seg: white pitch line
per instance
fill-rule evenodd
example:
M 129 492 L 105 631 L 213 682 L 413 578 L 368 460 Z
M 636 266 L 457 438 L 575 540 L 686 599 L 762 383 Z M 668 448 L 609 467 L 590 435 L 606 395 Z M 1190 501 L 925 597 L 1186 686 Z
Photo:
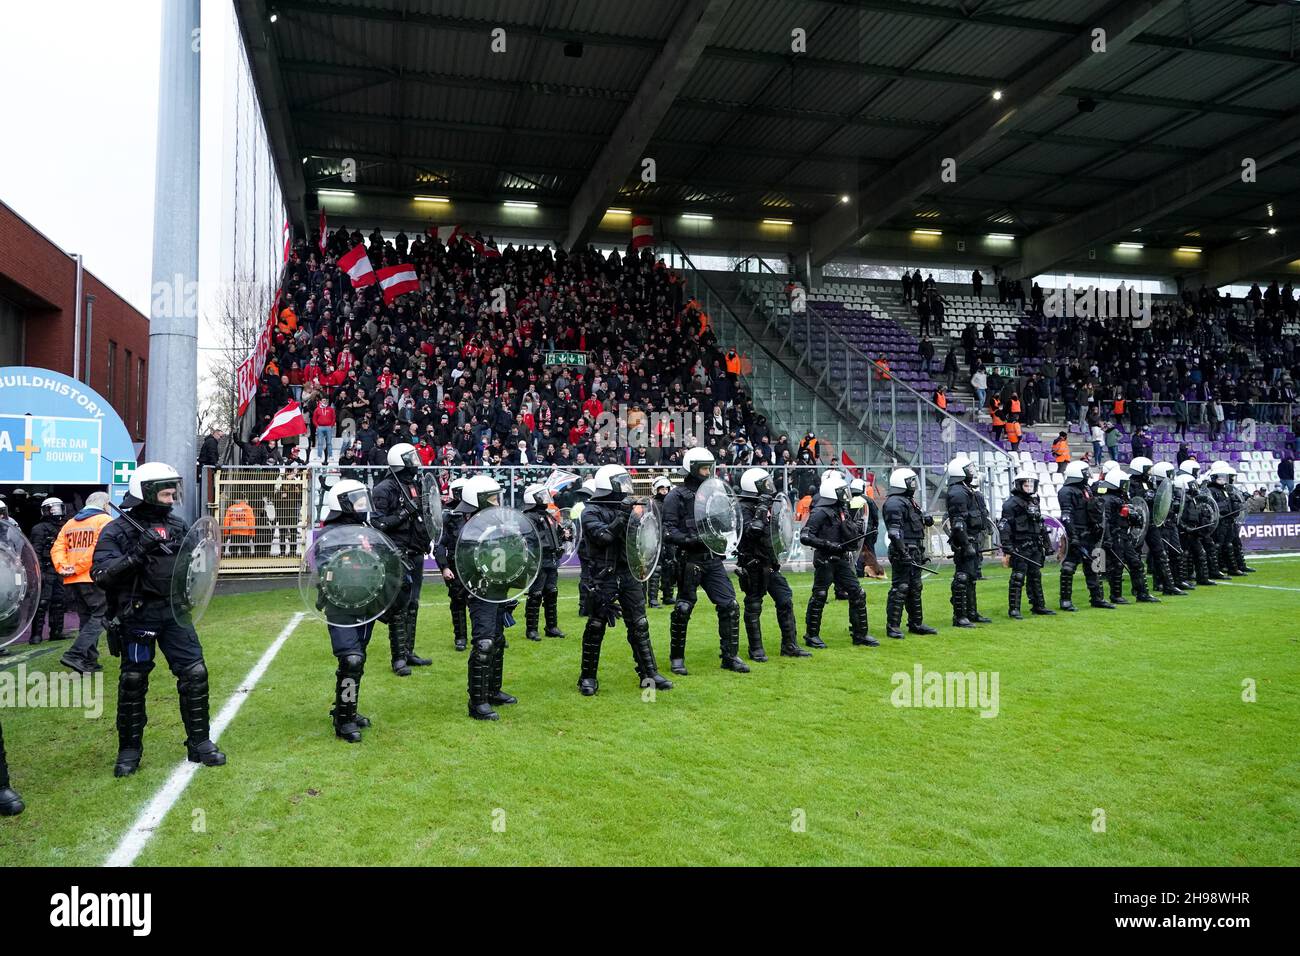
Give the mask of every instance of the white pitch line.
M 187 759 L 177 767 L 142 812 L 104 864 L 108 867 L 123 867 L 132 865 L 166 815 L 178 800 L 201 765 Z M 264 674 L 292 632 L 305 616 L 305 612 L 296 612 L 224 705 L 211 725 L 211 739 L 215 742 L 235 717 L 243 703 Z
M 1218 585 L 1237 586 L 1250 587 L 1254 588 L 1283 591 L 1300 592 L 1300 588 L 1254 584 L 1243 582 L 1238 582 L 1218 581 Z

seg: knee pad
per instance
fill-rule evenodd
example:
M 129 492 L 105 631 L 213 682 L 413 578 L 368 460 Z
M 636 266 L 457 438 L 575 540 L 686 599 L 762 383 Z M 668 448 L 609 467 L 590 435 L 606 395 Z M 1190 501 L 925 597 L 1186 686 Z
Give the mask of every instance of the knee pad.
M 361 675 L 364 667 L 365 659 L 364 655 L 352 654 L 347 654 L 339 658 L 339 668 L 342 673 L 347 676 L 357 677 Z
M 120 672 L 119 683 L 119 696 L 123 697 L 134 696 L 141 696 L 147 691 L 149 675 L 149 670 L 124 669 Z
M 721 604 L 717 605 L 717 614 L 720 620 L 724 620 L 739 616 L 739 605 L 733 601 L 727 604 Z
M 674 607 L 674 613 L 678 614 L 682 616 L 689 617 L 692 611 L 695 602 L 677 601 Z
M 891 584 L 891 590 L 895 592 L 899 597 L 906 597 L 911 589 L 910 582 L 902 577 Z
M 1010 580 L 1012 585 L 1018 587 L 1022 586 L 1026 579 L 1026 575 L 1022 572 L 1012 572 Z
M 1071 561 L 1063 561 L 1060 566 L 1060 573 L 1064 576 L 1072 576 L 1075 572 L 1076 568 L 1076 564 Z
M 474 642 L 475 653 L 478 660 L 488 660 L 492 657 L 494 642 L 490 639 L 479 639 Z
M 191 686 L 207 684 L 208 674 L 205 663 L 202 659 L 188 666 L 178 675 L 178 679 L 183 683 Z
M 744 601 L 744 608 L 746 613 L 757 613 L 761 612 L 763 601 L 763 595 L 760 593 L 751 596 L 747 594 Z
M 811 593 L 810 603 L 825 604 L 828 598 L 829 588 L 818 588 L 814 587 Z
M 967 584 L 970 580 L 970 575 L 963 571 L 958 571 L 954 576 L 953 580 L 954 584 L 961 585 Z

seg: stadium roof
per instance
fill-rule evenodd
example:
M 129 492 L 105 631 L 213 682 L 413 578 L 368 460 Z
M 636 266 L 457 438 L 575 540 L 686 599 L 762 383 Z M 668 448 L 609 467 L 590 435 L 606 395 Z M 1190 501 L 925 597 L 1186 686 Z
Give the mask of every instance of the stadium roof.
M 489 201 L 525 199 L 570 210 L 568 241 L 584 240 L 609 204 L 657 213 L 695 211 L 746 219 L 777 216 L 809 226 L 814 259 L 822 262 L 876 228 L 942 227 L 1023 235 L 1024 267 L 1033 273 L 1140 225 L 1145 242 L 1218 247 L 1249 237 L 1266 246 L 1267 226 L 1300 223 L 1300 67 L 1295 50 L 1300 4 L 1283 0 L 664 0 L 652 3 L 609 0 L 236 0 L 288 197 L 339 184 L 340 160 L 352 156 L 366 171 L 356 191 L 408 196 L 422 192 Z M 943 157 L 957 158 L 957 182 L 938 180 Z M 1258 183 L 1241 182 L 1241 160 L 1258 161 Z M 657 182 L 640 182 L 643 156 L 656 160 Z M 791 53 L 795 27 L 806 30 L 807 53 Z M 493 52 L 491 30 L 505 30 L 506 52 Z M 1093 29 L 1106 29 L 1107 51 L 1094 52 Z

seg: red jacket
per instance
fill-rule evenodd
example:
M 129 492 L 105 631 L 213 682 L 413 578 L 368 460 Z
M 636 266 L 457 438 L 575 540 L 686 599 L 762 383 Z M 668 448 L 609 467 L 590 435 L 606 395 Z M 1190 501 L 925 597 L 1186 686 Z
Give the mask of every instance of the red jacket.
M 317 426 L 334 426 L 336 423 L 336 415 L 333 406 L 318 405 L 313 414 L 313 424 Z

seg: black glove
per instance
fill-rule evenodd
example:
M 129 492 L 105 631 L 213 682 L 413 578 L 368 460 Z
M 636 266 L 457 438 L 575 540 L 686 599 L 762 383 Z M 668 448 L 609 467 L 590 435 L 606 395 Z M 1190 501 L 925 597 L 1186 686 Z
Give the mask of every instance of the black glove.
M 145 528 L 137 544 L 137 553 L 144 556 L 161 551 L 169 539 L 154 528 Z
M 935 524 L 933 516 L 929 515 L 925 515 L 923 519 L 924 526 L 931 527 Z

